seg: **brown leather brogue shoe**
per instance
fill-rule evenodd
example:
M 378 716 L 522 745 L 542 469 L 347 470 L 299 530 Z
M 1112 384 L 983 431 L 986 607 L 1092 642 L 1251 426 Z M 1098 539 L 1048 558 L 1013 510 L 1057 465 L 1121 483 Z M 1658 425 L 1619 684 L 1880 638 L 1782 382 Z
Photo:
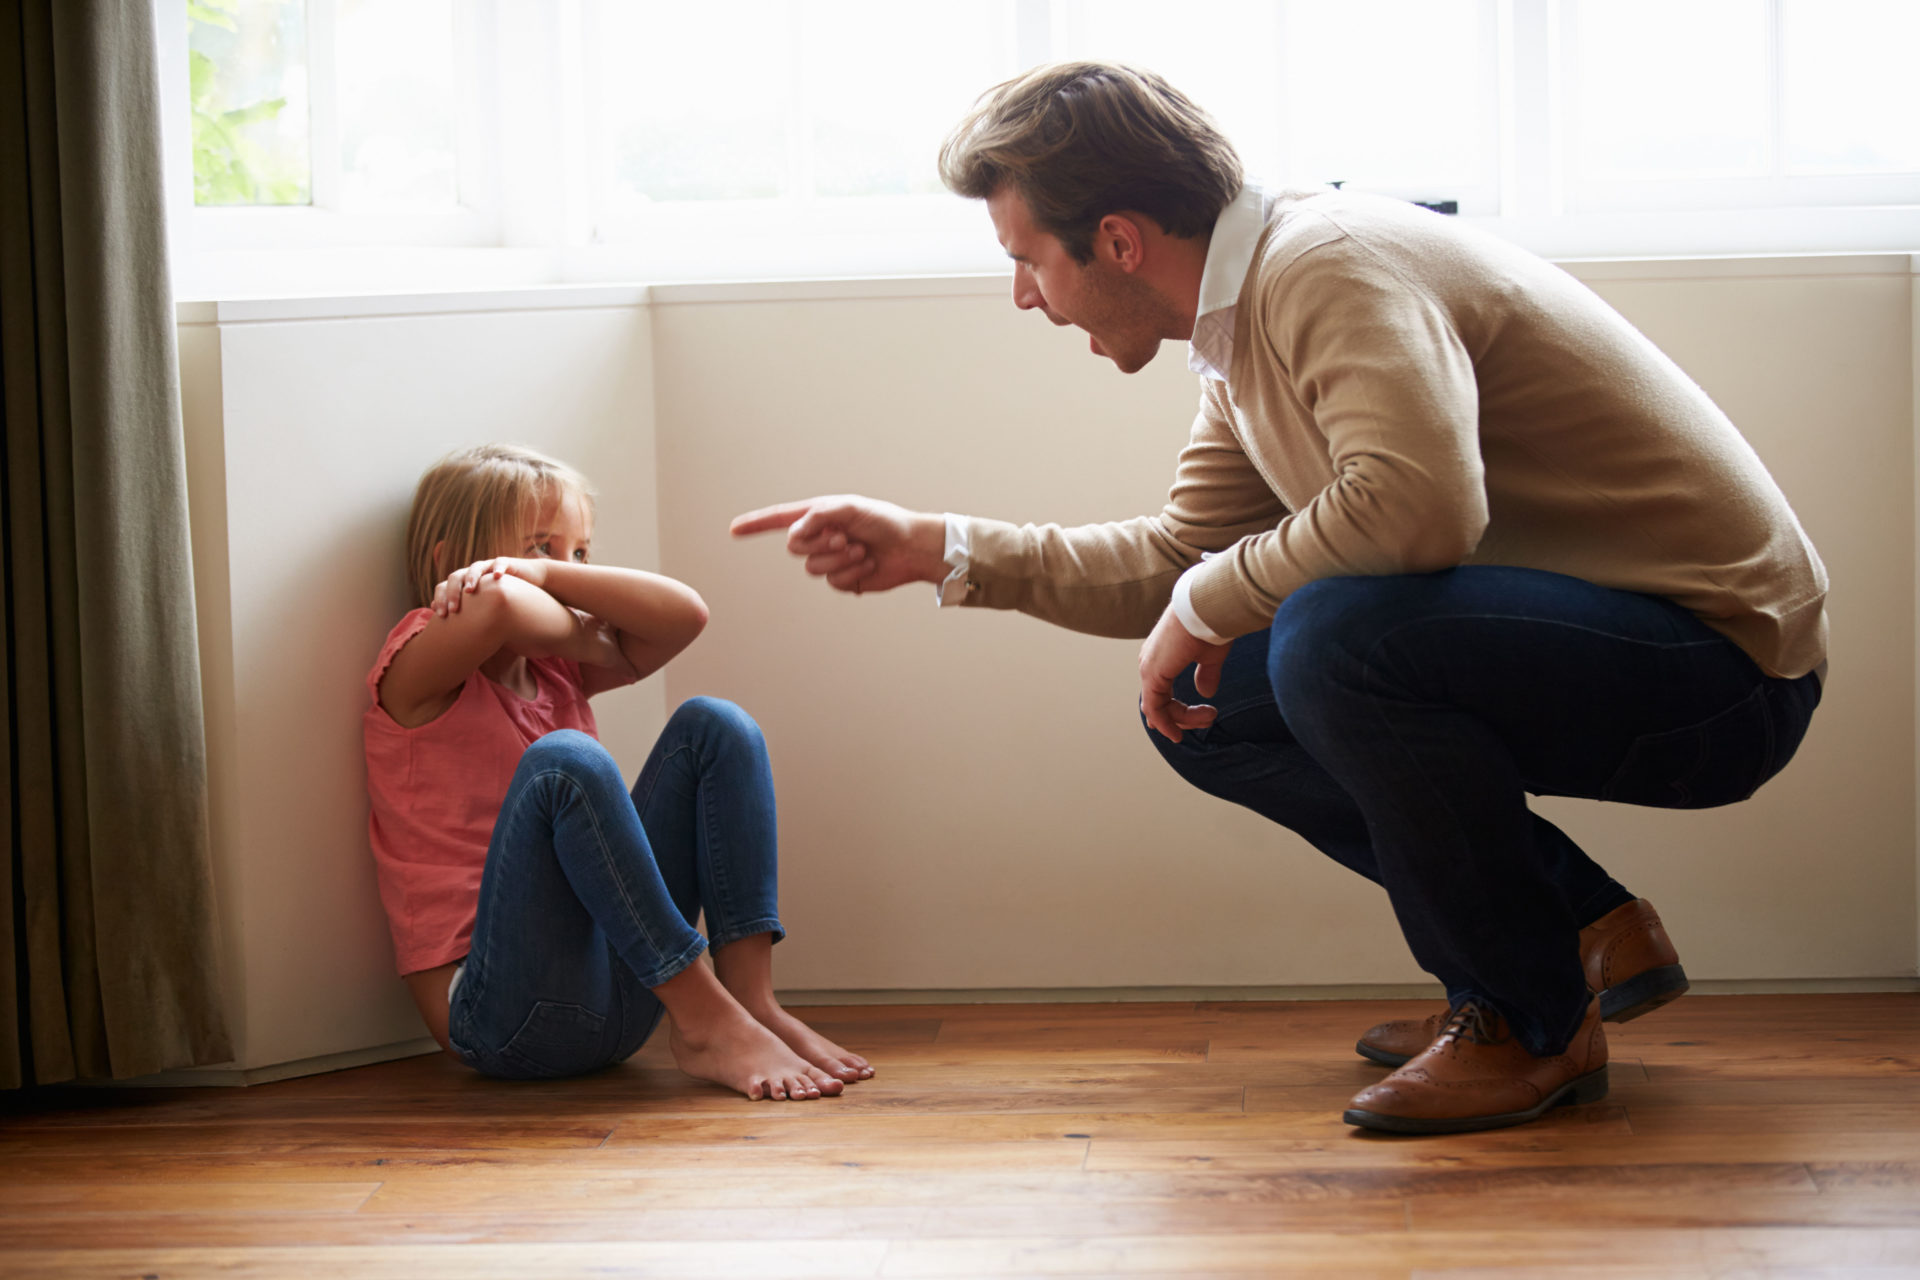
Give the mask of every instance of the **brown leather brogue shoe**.
M 1406 1065 L 1354 1096 L 1342 1118 L 1350 1125 L 1387 1132 L 1424 1134 L 1464 1132 L 1510 1126 L 1534 1120 L 1557 1106 L 1597 1102 L 1607 1095 L 1607 1049 L 1597 996 L 1565 1052 L 1551 1057 L 1534 1057 L 1514 1039 L 1503 1017 L 1492 1008 L 1469 1000 L 1451 1011 L 1434 1041 Z
M 1690 986 L 1675 949 L 1652 905 L 1646 899 L 1637 899 L 1614 910 L 1579 931 L 1579 944 L 1589 990 L 1600 995 L 1601 1016 L 1605 1021 L 1626 1022 L 1658 1008 L 1684 994 Z M 1360 1055 L 1390 1068 L 1403 1065 L 1433 1041 L 1447 1017 L 1445 1009 L 1425 1019 L 1400 1019 L 1378 1024 L 1364 1033 L 1355 1046 Z
M 1619 1023 L 1629 1021 L 1677 999 L 1688 990 L 1689 983 L 1674 946 L 1653 906 L 1646 899 L 1635 899 L 1580 930 L 1579 943 L 1589 990 L 1599 994 L 1602 1020 Z

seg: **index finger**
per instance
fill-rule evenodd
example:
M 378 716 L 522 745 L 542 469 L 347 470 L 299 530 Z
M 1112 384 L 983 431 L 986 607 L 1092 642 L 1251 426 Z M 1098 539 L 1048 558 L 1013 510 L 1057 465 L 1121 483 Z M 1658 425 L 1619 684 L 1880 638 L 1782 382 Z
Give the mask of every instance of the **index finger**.
M 789 527 L 805 515 L 819 499 L 810 499 L 762 508 L 735 517 L 730 524 L 730 534 L 736 537 L 745 536 Z

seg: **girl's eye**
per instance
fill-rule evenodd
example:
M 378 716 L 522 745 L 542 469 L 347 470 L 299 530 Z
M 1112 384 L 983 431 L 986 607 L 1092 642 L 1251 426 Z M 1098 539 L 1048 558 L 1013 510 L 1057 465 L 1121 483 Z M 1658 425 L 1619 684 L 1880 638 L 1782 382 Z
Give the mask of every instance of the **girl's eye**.
M 574 562 L 585 563 L 588 559 L 586 548 L 576 548 L 573 553 Z
M 546 558 L 551 558 L 551 546 L 550 542 L 536 543 L 533 549 L 540 556 Z

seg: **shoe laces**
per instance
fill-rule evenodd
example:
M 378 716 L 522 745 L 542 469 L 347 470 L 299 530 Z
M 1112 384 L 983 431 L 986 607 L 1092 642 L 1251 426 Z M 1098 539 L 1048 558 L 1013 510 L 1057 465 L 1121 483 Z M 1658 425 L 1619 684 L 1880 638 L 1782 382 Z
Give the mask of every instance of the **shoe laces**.
M 1510 1034 L 1501 1017 L 1496 1011 L 1473 1000 L 1468 1000 L 1451 1009 L 1440 1033 L 1441 1037 L 1451 1037 L 1471 1043 L 1483 1045 L 1497 1045 L 1510 1039 Z

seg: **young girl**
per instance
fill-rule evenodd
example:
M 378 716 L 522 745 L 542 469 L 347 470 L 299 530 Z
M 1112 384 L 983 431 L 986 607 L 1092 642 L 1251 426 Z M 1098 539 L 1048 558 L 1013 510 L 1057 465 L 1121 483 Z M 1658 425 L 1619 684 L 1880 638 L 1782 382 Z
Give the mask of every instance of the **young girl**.
M 393 628 L 367 680 L 373 700 L 364 717 L 373 846 L 400 969 L 435 1039 L 464 1063 L 491 1076 L 526 1078 L 574 1075 L 624 1060 L 641 1046 L 665 1009 L 672 1019 L 671 1050 L 681 1070 L 756 1098 L 815 1099 L 873 1074 L 866 1061 L 819 1036 L 779 1007 L 772 989 L 770 949 L 778 938 L 774 800 L 769 762 L 757 725 L 733 703 L 696 697 L 676 710 L 631 792 L 598 738 L 588 697 L 647 677 L 691 643 L 707 622 L 704 602 L 688 587 L 659 575 L 590 563 L 591 491 L 577 472 L 530 450 L 494 444 L 451 456 L 428 471 L 417 487 L 406 539 L 415 607 Z M 708 939 L 693 928 L 704 910 Z M 711 945 L 712 969 L 696 960 Z

